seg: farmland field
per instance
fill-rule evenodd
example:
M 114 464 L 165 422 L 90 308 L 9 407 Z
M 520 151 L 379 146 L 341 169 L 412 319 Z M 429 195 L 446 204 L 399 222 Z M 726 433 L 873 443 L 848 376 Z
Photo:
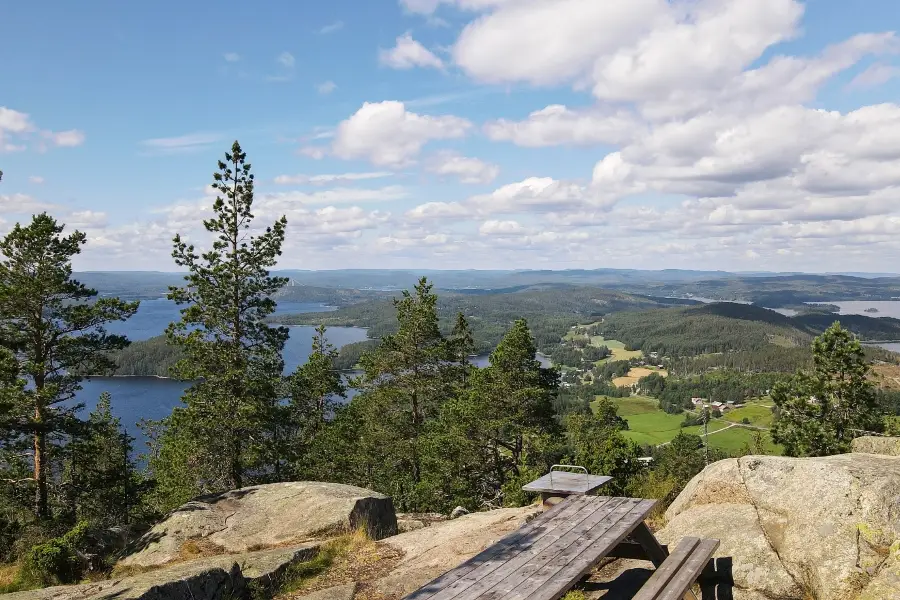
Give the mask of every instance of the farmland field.
M 634 358 L 639 358 L 643 355 L 641 351 L 629 351 L 625 349 L 624 343 L 613 339 L 607 340 L 602 336 L 591 336 L 590 341 L 592 345 L 597 347 L 604 346 L 608 347 L 613 354 L 608 358 L 603 361 L 611 361 L 628 360 Z
M 637 383 L 639 379 L 653 373 L 657 373 L 664 377 L 668 375 L 667 371 L 661 369 L 641 367 L 632 367 L 626 376 L 617 377 L 612 380 L 613 385 L 620 387 L 629 386 Z
M 760 427 L 771 427 L 774 418 L 771 409 L 767 406 L 757 403 L 749 403 L 742 407 L 727 411 L 723 415 L 723 419 L 733 422 L 739 423 L 745 418 L 749 419 L 749 424 Z

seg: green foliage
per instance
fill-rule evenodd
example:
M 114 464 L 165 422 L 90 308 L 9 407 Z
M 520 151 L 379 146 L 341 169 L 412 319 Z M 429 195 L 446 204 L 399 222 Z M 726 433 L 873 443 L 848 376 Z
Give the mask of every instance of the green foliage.
M 791 456 L 821 456 L 845 452 L 849 450 L 851 440 L 867 431 L 879 431 L 883 426 L 882 413 L 868 375 L 869 370 L 859 341 L 852 333 L 842 328 L 839 322 L 835 322 L 813 343 L 814 369 L 810 372 L 799 372 L 792 381 L 775 386 L 771 395 L 776 407 L 776 420 L 772 429 L 772 437 L 776 442 L 784 445 L 785 454 Z
M 48 586 L 75 583 L 81 578 L 83 571 L 83 564 L 78 555 L 78 547 L 83 544 L 88 533 L 88 522 L 80 522 L 71 530 L 62 536 L 34 546 L 26 555 L 19 573 L 20 585 L 24 588 L 44 587 Z
M 166 335 L 160 335 L 149 339 L 133 342 L 126 348 L 115 353 L 113 357 L 116 363 L 115 376 L 149 376 L 166 377 L 171 376 L 173 368 L 185 357 L 179 347 L 169 344 Z
M 249 233 L 253 217 L 254 176 L 240 145 L 236 141 L 215 174 L 213 186 L 219 194 L 213 205 L 214 217 L 204 221 L 204 227 L 215 238 L 210 249 L 200 254 L 177 234 L 174 239 L 173 257 L 177 265 L 188 270 L 184 286 L 171 288 L 168 298 L 183 306 L 180 321 L 166 329 L 169 342 L 182 350 L 184 356 L 174 370 L 176 376 L 195 382 L 183 395 L 184 406 L 176 408 L 165 424 L 169 431 L 159 437 L 163 448 L 150 461 L 151 470 L 164 487 L 183 497 L 185 491 L 207 491 L 240 488 L 254 478 L 254 474 L 270 472 L 276 468 L 269 427 L 279 404 L 283 363 L 281 352 L 288 335 L 286 327 L 269 327 L 265 319 L 275 311 L 275 302 L 271 297 L 286 281 L 269 275 L 268 269 L 275 265 L 285 236 L 286 222 L 284 216 L 257 236 Z
M 64 436 L 77 426 L 75 415 L 79 407 L 67 403 L 80 388 L 81 373 L 103 374 L 111 371 L 114 366 L 107 354 L 128 345 L 124 336 L 106 334 L 104 324 L 127 319 L 138 309 L 138 303 L 126 303 L 116 298 L 96 298 L 97 293 L 72 278 L 72 259 L 86 242 L 86 235 L 78 231 L 63 237 L 64 226 L 45 213 L 33 217 L 32 222 L 24 227 L 18 223 L 0 242 L 0 251 L 4 258 L 0 264 L 0 343 L 5 350 L 2 368 L 6 375 L 15 364 L 15 381 L 6 380 L 4 397 L 8 404 L 5 434 L 0 436 L 6 450 L 16 454 L 31 446 L 34 489 L 33 511 L 39 519 L 51 517 L 50 498 L 53 468 L 51 463 Z
M 607 475 L 613 478 L 604 488 L 604 493 L 612 495 L 623 495 L 632 479 L 643 472 L 643 465 L 637 460 L 642 454 L 637 444 L 626 439 L 621 433 L 620 417 L 616 415 L 615 406 L 608 399 L 600 402 L 602 408 L 593 415 L 570 415 L 565 422 L 570 447 L 572 464 L 583 466 L 591 473 Z

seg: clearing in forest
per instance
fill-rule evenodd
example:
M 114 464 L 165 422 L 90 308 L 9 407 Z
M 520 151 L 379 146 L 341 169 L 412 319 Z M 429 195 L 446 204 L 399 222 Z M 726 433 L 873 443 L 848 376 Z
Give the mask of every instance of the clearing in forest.
M 590 337 L 591 345 L 596 347 L 605 346 L 612 352 L 611 356 L 601 362 L 625 360 L 629 360 L 633 358 L 639 358 L 643 355 L 641 351 L 630 351 L 625 349 L 624 343 L 617 340 L 611 339 L 607 340 L 601 335 Z
M 665 370 L 649 367 L 632 367 L 626 376 L 618 377 L 612 380 L 613 385 L 620 387 L 629 386 L 638 382 L 638 380 L 653 373 L 657 373 L 663 377 L 667 377 L 669 373 Z

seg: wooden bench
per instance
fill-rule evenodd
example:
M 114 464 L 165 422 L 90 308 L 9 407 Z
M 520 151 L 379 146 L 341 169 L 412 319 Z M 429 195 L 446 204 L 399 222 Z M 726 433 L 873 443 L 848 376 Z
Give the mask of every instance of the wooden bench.
M 701 573 L 706 567 L 720 543 L 718 539 L 701 539 L 694 537 L 684 537 L 676 548 L 653 573 L 650 578 L 633 598 L 633 600 L 681 600 L 695 597 L 690 588 L 698 579 Z

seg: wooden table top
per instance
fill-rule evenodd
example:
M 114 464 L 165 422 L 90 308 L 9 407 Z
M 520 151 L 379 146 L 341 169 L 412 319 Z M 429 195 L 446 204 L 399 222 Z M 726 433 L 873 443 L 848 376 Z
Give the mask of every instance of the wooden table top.
M 640 525 L 656 504 L 656 500 L 595 496 L 573 495 L 469 560 L 407 596 L 406 600 L 557 600 L 608 554 L 630 533 Z
M 590 494 L 611 480 L 611 477 L 561 471 L 556 471 L 547 474 L 534 481 L 523 486 L 524 491 L 536 493 L 551 493 L 555 492 L 567 495 L 576 494 Z

